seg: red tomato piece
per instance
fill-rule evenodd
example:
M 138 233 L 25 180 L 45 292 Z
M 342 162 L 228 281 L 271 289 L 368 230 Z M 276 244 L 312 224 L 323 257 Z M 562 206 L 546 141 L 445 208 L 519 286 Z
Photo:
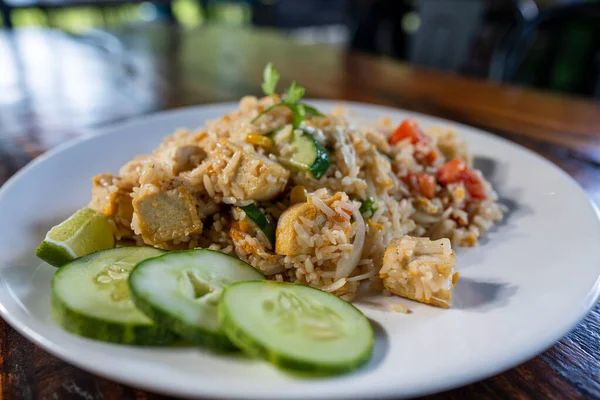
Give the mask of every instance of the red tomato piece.
M 435 197 L 436 182 L 434 176 L 423 173 L 409 173 L 401 179 L 414 190 L 415 190 L 424 197 L 431 199 Z
M 480 179 L 474 171 L 469 168 L 464 174 L 463 183 L 464 181 L 465 188 L 473 198 L 481 200 L 485 200 L 487 196 L 486 195 L 484 186 Z
M 416 174 L 419 192 L 425 197 L 432 200 L 435 196 L 436 183 L 434 177 L 430 175 L 426 174 Z
M 389 139 L 389 143 L 393 145 L 401 141 L 406 139 L 410 139 L 410 143 L 414 144 L 425 141 L 426 138 L 420 129 L 417 122 L 412 119 L 405 119 L 396 129 Z
M 468 167 L 464 161 L 458 159 L 454 159 L 438 169 L 437 178 L 441 184 L 446 185 L 451 183 L 462 182 L 465 188 L 472 198 L 483 200 L 486 199 L 485 189 L 478 175 L 473 170 Z
M 455 183 L 462 180 L 464 173 L 468 168 L 466 164 L 462 160 L 458 159 L 454 159 L 438 169 L 437 177 L 440 183 L 444 184 Z
M 428 165 L 432 165 L 438 157 L 438 153 L 434 150 L 432 150 L 426 155 L 425 160 L 428 164 Z

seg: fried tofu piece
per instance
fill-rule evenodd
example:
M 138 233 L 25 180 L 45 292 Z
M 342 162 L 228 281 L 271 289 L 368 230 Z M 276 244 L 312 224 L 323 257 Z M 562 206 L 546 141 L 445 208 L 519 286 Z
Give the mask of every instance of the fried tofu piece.
M 186 186 L 182 186 L 163 191 L 152 185 L 143 185 L 133 198 L 134 220 L 133 225 L 136 233 L 140 234 L 145 242 L 152 245 L 156 245 L 202 231 L 203 225 L 197 210 L 195 197 Z
M 251 199 L 257 201 L 264 201 L 271 200 L 279 195 L 284 189 L 287 183 L 289 172 L 285 168 L 263 156 L 256 154 L 251 155 L 247 152 L 241 161 L 233 180 L 241 187 L 245 194 L 246 199 Z M 274 181 L 269 181 L 269 177 L 273 177 Z
M 92 180 L 93 184 L 92 191 L 92 198 L 88 207 L 100 212 L 109 217 L 116 217 L 121 220 L 125 220 L 127 225 L 131 222 L 132 213 L 133 213 L 131 194 L 131 187 L 125 184 L 118 178 L 112 176 L 111 174 L 106 173 L 95 176 Z
M 221 141 L 214 151 L 210 154 L 206 164 L 200 169 L 205 172 L 213 184 L 214 191 L 225 196 L 231 196 L 239 200 L 269 201 L 275 198 L 285 189 L 289 176 L 289 171 L 279 164 L 257 153 L 253 150 L 232 143 L 228 141 Z
M 282 255 L 295 256 L 301 254 L 315 254 L 314 246 L 303 244 L 304 241 L 298 239 L 299 235 L 311 236 L 312 232 L 303 232 L 307 229 L 302 227 L 308 223 L 312 229 L 318 231 L 324 227 L 329 217 L 308 198 L 306 202 L 296 204 L 287 209 L 280 217 L 277 224 L 276 235 L 276 253 Z M 341 209 L 340 213 L 332 209 L 330 218 L 337 223 L 345 223 L 350 230 L 350 217 L 353 211 Z M 341 192 L 336 192 L 335 194 L 319 198 L 324 207 L 331 207 L 337 201 L 343 201 L 346 195 Z
M 195 132 L 191 132 L 182 129 L 167 137 L 153 152 L 153 157 L 156 162 L 160 162 L 167 169 L 171 175 L 176 176 L 183 172 L 189 171 L 195 168 L 203 162 L 206 158 L 208 153 L 214 148 L 215 136 L 207 131 L 203 130 Z
M 110 174 L 106 173 L 98 175 L 93 178 L 92 197 L 88 207 L 104 214 L 112 219 L 116 223 L 117 235 L 118 238 L 132 236 L 132 231 L 130 227 L 133 215 L 132 197 L 131 196 L 132 186 L 118 177 L 114 177 Z
M 105 173 L 103 174 L 99 174 L 92 178 L 92 198 L 88 205 L 88 207 L 104 214 L 107 216 L 111 216 L 115 213 L 116 205 L 117 189 L 113 183 L 114 178 L 111 174 Z
M 384 256 L 383 266 L 379 273 L 386 288 L 394 294 L 424 303 L 444 308 L 450 308 L 452 301 L 452 290 L 458 278 L 458 273 L 454 273 L 455 259 L 455 254 L 448 239 L 443 239 L 432 241 L 428 238 L 405 236 L 401 239 L 395 239 L 390 242 Z
M 280 217 L 277 224 L 276 233 L 276 253 L 281 255 L 294 256 L 301 254 L 310 254 L 313 252 L 311 248 L 305 245 L 300 244 L 298 240 L 298 233 L 294 224 L 301 222 L 301 217 L 314 221 L 319 224 L 324 223 L 326 218 L 313 204 L 306 202 L 294 205 L 287 209 Z

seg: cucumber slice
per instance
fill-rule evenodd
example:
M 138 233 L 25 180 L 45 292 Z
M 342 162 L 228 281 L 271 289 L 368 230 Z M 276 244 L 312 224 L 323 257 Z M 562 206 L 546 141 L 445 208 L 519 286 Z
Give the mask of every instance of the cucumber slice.
M 218 302 L 223 288 L 232 283 L 245 280 L 265 279 L 263 275 L 251 266 L 238 259 L 219 252 L 205 249 L 171 252 L 156 258 L 144 261 L 137 265 L 131 274 L 129 280 L 130 289 L 136 305 L 161 326 L 167 326 L 192 343 L 205 345 L 217 349 L 230 349 L 235 348 L 222 331 L 218 318 Z
M 256 204 L 252 203 L 252 204 L 242 207 L 240 207 L 246 214 L 258 227 L 262 231 L 273 246 L 275 245 L 275 228 L 273 224 L 269 218 L 260 210 Z
M 326 173 L 330 165 L 330 159 L 327 150 L 311 135 L 303 130 L 301 131 L 296 131 L 292 139 L 292 145 L 296 148 L 289 160 L 291 164 L 299 169 L 310 171 L 311 175 L 316 179 L 321 179 Z
M 327 375 L 348 372 L 357 368 L 368 361 L 372 352 L 374 337 L 372 328 L 366 317 L 355 307 L 334 295 L 306 286 L 288 283 L 268 281 L 251 281 L 238 283 L 228 286 L 223 292 L 219 307 L 219 314 L 223 328 L 229 339 L 249 355 L 263 358 L 284 369 Z
M 162 326 L 157 325 L 149 318 L 136 308 L 130 298 L 127 280 L 130 271 L 140 261 L 163 254 L 160 250 L 149 247 L 124 247 L 97 252 L 87 255 L 61 267 L 54 275 L 52 281 L 52 309 L 55 320 L 65 329 L 76 334 L 93 339 L 124 344 L 149 345 L 168 343 L 175 339 L 175 335 Z

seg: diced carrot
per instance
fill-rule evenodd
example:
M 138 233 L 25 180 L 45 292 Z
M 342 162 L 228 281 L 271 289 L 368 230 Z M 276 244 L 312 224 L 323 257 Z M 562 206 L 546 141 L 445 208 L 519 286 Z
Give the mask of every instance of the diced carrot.
M 389 143 L 393 145 L 403 140 L 410 139 L 411 144 L 415 144 L 426 140 L 426 138 L 420 129 L 417 122 L 412 119 L 405 119 L 396 129 L 389 139 Z

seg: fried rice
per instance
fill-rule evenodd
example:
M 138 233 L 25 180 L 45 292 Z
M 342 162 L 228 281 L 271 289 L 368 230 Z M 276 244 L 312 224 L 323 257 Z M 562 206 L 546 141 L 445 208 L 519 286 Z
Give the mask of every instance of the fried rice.
M 117 239 L 124 243 L 145 244 L 169 250 L 203 247 L 223 252 L 240 258 L 274 280 L 295 282 L 312 286 L 351 300 L 362 283 L 369 282 L 375 287 L 383 287 L 380 275 L 385 251 L 390 242 L 408 235 L 436 240 L 446 238 L 455 246 L 475 246 L 482 235 L 504 216 L 496 194 L 481 172 L 473 169 L 465 142 L 450 129 L 440 127 L 423 132 L 419 137 L 397 137 L 397 125 L 388 118 L 368 124 L 357 121 L 340 108 L 323 117 L 307 116 L 304 125 L 316 142 L 326 149 L 330 164 L 321 179 L 289 163 L 290 144 L 277 142 L 279 136 L 271 132 L 293 131 L 291 111 L 284 107 L 274 109 L 253 122 L 260 113 L 281 100 L 275 95 L 259 99 L 249 96 L 241 99 L 238 109 L 215 120 L 207 121 L 206 126 L 195 131 L 180 130 L 167 137 L 151 154 L 138 156 L 122 167 L 118 175 L 102 174 L 95 178 L 91 207 L 105 213 L 115 223 Z M 253 203 L 276 229 L 274 243 L 244 210 Z

